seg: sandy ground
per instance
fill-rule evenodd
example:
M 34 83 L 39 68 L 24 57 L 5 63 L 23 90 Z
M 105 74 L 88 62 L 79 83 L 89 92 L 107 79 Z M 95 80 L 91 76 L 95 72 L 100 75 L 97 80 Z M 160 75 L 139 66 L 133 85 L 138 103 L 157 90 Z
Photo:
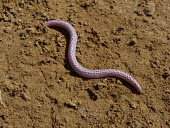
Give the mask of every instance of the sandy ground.
M 0 106 L 0 128 L 170 128 L 170 29 L 170 0 L 0 0 L 0 77 L 0 89 L 1 93 Z M 126 82 L 114 77 L 109 77 L 98 79 L 85 79 L 75 73 L 69 65 L 67 57 L 67 51 L 69 39 L 68 33 L 62 29 L 58 29 L 47 28 L 44 23 L 52 19 L 58 19 L 66 21 L 72 24 L 75 28 L 78 34 L 78 40 L 76 56 L 81 65 L 87 68 L 92 69 L 115 68 L 130 74 L 138 81 L 144 90 L 144 94 L 137 94 L 135 89 Z

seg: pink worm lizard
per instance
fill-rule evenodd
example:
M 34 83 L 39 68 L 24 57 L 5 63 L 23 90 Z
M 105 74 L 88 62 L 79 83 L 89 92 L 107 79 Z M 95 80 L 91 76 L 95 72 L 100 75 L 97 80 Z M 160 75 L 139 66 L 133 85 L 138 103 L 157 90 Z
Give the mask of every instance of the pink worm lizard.
M 110 76 L 112 76 L 123 79 L 124 80 L 131 84 L 131 85 L 135 87 L 136 90 L 140 93 L 142 93 L 142 89 L 141 87 L 135 79 L 131 76 L 119 70 L 113 69 L 94 70 L 87 69 L 81 66 L 78 62 L 75 55 L 76 51 L 77 38 L 77 34 L 76 31 L 72 25 L 67 22 L 59 20 L 52 20 L 47 22 L 46 21 L 46 26 L 50 27 L 54 26 L 64 28 L 69 34 L 70 38 L 68 52 L 68 59 L 71 66 L 75 72 L 82 76 L 86 78 L 100 78 Z

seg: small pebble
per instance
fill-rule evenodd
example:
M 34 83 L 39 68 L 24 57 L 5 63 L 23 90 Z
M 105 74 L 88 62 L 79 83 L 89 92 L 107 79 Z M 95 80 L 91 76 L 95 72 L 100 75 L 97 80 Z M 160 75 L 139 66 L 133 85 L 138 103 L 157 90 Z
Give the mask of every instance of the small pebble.
M 122 81 L 120 81 L 119 78 L 116 82 L 118 83 L 116 84 L 122 85 Z
M 27 93 L 23 93 L 22 96 L 22 98 L 26 101 L 30 100 L 31 98 Z
M 81 108 L 79 109 L 78 110 L 79 114 L 80 112 L 81 117 L 86 118 L 87 116 L 87 114 L 85 113 L 87 113 L 85 108 Z
M 134 109 L 137 108 L 137 104 L 135 102 L 131 102 L 130 105 L 130 107 Z
M 131 40 L 128 45 L 130 46 L 134 46 L 137 42 L 137 38 L 136 40 L 135 38 Z
M 145 15 L 148 16 L 152 16 L 154 14 L 155 10 L 155 3 L 150 2 L 145 6 L 144 11 Z
M 65 102 L 64 105 L 65 106 L 68 108 L 78 109 L 77 108 L 76 106 L 78 105 L 76 103 L 70 100 L 70 101 Z

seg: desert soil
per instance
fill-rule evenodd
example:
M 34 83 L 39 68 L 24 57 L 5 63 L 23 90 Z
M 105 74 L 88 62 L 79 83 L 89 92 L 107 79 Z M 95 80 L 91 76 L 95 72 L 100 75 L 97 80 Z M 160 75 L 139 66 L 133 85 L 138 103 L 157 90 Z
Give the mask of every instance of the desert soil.
M 0 77 L 0 90 L 1 94 L 0 103 L 0 128 L 170 128 L 170 29 L 170 0 L 0 0 Z M 63 20 L 68 22 L 74 26 L 78 34 L 78 41 L 76 55 L 79 62 L 82 66 L 91 69 L 97 69 L 112 68 L 121 70 L 133 76 L 140 84 L 143 90 L 144 94 L 138 94 L 134 88 L 126 82 L 114 77 L 109 77 L 98 79 L 86 79 L 76 74 L 69 64 L 67 53 L 69 40 L 69 36 L 67 32 L 60 28 L 49 28 L 45 26 L 45 22 L 52 19 Z

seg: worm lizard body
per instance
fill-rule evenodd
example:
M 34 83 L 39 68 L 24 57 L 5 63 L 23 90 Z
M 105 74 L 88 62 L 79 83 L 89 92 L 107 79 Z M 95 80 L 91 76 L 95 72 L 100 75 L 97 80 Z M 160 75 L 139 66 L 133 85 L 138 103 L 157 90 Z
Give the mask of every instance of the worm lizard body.
M 46 21 L 46 26 L 50 27 L 54 26 L 64 28 L 69 34 L 70 38 L 68 52 L 68 59 L 71 66 L 75 72 L 82 76 L 86 78 L 100 78 L 110 76 L 112 76 L 123 79 L 124 80 L 131 84 L 131 85 L 135 87 L 136 90 L 140 93 L 142 93 L 142 89 L 141 87 L 135 79 L 131 76 L 130 75 L 123 72 L 119 70 L 113 69 L 94 70 L 87 69 L 81 66 L 78 62 L 76 58 L 76 49 L 77 39 L 77 35 L 76 31 L 72 25 L 67 22 L 59 20 L 52 20 L 47 22 Z

